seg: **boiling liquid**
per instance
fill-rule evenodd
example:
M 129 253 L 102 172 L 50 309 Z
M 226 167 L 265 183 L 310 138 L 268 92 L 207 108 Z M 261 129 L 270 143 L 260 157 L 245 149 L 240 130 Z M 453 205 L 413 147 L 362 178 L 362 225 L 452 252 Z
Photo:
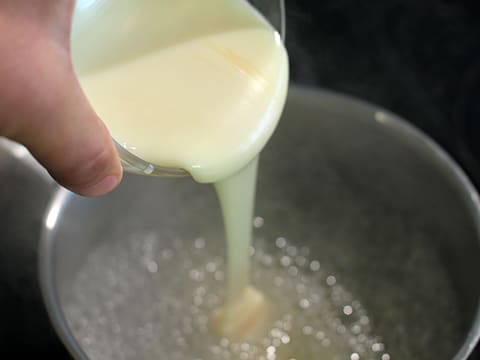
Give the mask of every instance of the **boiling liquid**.
M 212 238 L 170 238 L 155 231 L 148 233 L 135 233 L 125 236 L 123 229 L 119 229 L 119 238 L 103 244 L 91 253 L 73 281 L 72 292 L 65 301 L 65 313 L 71 329 L 90 358 L 96 360 L 132 360 L 136 359 L 203 360 L 310 360 L 314 359 L 337 360 L 389 360 L 390 356 L 381 339 L 372 334 L 369 313 L 331 274 L 326 272 L 317 260 L 309 255 L 309 248 L 292 246 L 285 238 L 257 238 L 254 247 L 249 249 L 253 285 L 274 302 L 268 325 L 262 335 L 246 341 L 213 336 L 209 328 L 210 314 L 225 302 L 229 295 L 225 289 L 228 266 L 224 261 L 223 248 Z

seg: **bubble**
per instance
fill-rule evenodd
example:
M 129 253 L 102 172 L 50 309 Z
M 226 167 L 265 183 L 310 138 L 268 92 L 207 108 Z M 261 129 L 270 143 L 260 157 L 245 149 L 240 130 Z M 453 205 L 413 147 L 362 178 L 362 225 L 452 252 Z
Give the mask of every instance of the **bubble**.
M 310 301 L 308 299 L 304 298 L 300 300 L 299 303 L 300 308 L 305 309 L 309 308 L 310 306 Z
M 280 337 L 282 333 L 278 328 L 275 328 L 271 330 L 270 333 L 272 337 L 277 338 L 275 337 Z
M 332 275 L 331 275 L 327 277 L 326 281 L 327 285 L 332 286 L 336 284 L 336 278 Z
M 320 265 L 319 261 L 315 260 L 311 261 L 310 265 L 310 269 L 313 271 L 318 271 L 320 269 Z
M 304 335 L 311 335 L 313 331 L 313 328 L 312 327 L 307 325 L 302 328 L 302 331 Z
M 298 271 L 299 272 L 297 267 L 295 266 L 290 266 L 288 269 L 288 273 L 289 275 L 294 277 L 298 275 Z
M 281 340 L 277 338 L 276 338 L 272 340 L 272 345 L 276 347 L 276 348 L 280 347 L 281 343 Z
M 267 349 L 267 353 L 270 354 L 274 354 L 276 352 L 276 348 L 273 346 L 269 346 Z
M 214 273 L 216 271 L 217 267 L 218 266 L 214 263 L 216 262 L 208 262 L 205 267 L 207 271 L 207 272 L 212 273 Z
M 353 312 L 353 308 L 349 305 L 347 305 L 343 307 L 343 313 L 348 316 L 352 314 Z
M 291 262 L 291 258 L 288 256 L 282 256 L 280 260 L 281 265 L 285 267 L 286 267 L 290 266 Z
M 294 246 L 288 246 L 286 249 L 287 254 L 292 257 L 295 257 L 297 254 L 297 248 Z
M 197 269 L 191 269 L 189 272 L 189 274 L 190 278 L 198 282 L 199 282 L 203 281 L 204 277 L 204 272 Z
M 388 353 L 386 353 L 382 355 L 381 360 L 390 360 L 391 357 L 390 356 Z
M 321 343 L 323 347 L 329 347 L 331 344 L 331 340 L 327 338 L 326 338 L 322 340 Z
M 368 317 L 369 316 L 364 315 L 362 316 L 361 316 L 360 320 L 359 320 L 362 325 L 368 325 L 370 321 Z
M 280 237 L 276 239 L 275 243 L 277 247 L 281 249 L 285 247 L 287 243 L 286 239 L 282 237 Z
M 148 261 L 146 266 L 148 271 L 151 273 L 157 273 L 158 271 L 158 265 L 156 261 L 152 260 Z
M 300 267 L 304 267 L 307 263 L 307 259 L 303 256 L 300 255 L 300 256 L 295 257 L 295 263 Z
M 281 328 L 285 331 L 288 332 L 292 329 L 292 319 L 290 315 L 288 313 L 280 323 Z
M 250 349 L 250 345 L 248 343 L 244 342 L 240 345 L 240 349 L 245 352 L 248 352 Z
M 264 224 L 264 219 L 261 217 L 258 216 L 253 219 L 253 226 L 256 228 L 261 228 Z
M 206 243 L 205 239 L 200 237 L 201 238 L 196 238 L 194 241 L 194 245 L 196 249 L 201 249 L 205 248 Z
M 361 333 L 362 329 L 361 325 L 357 324 L 353 325 L 351 330 L 353 334 L 356 334 L 357 335 Z
M 281 339 L 280 337 L 282 343 L 284 344 L 288 344 L 290 342 L 290 338 L 289 335 L 285 335 L 287 334 L 283 335 L 282 334 Z
M 350 356 L 350 360 L 360 360 L 360 355 L 357 353 L 352 353 Z

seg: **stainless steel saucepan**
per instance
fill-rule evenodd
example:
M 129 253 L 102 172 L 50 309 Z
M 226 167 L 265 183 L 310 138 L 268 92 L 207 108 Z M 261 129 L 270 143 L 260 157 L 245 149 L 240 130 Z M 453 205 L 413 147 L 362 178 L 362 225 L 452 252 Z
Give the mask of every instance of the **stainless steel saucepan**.
M 292 87 L 281 124 L 261 157 L 257 195 L 256 214 L 265 220 L 264 236 L 273 238 L 280 233 L 298 246 L 307 245 L 325 269 L 331 270 L 368 310 L 376 333 L 382 336 L 392 359 L 412 359 L 465 360 L 480 336 L 479 300 L 480 296 L 480 214 L 478 195 L 462 171 L 445 152 L 419 131 L 389 112 L 370 104 L 326 91 Z M 76 338 L 65 316 L 64 307 L 72 293 L 72 282 L 89 255 L 101 244 L 115 244 L 119 238 L 143 229 L 155 230 L 165 248 L 175 236 L 186 238 L 205 232 L 223 249 L 222 224 L 214 193 L 209 186 L 201 186 L 188 179 L 166 179 L 127 175 L 119 188 L 110 195 L 94 199 L 81 198 L 61 189 L 55 196 L 45 217 L 41 247 L 40 271 L 44 298 L 57 331 L 75 359 L 90 359 L 80 339 Z M 86 294 L 87 298 L 95 307 L 96 294 Z

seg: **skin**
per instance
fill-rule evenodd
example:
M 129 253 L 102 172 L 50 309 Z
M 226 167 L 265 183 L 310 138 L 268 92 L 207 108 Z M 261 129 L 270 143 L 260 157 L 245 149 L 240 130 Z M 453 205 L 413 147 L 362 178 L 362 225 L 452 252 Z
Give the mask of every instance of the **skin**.
M 57 182 L 72 191 L 84 196 L 96 196 L 104 194 L 115 188 L 121 180 L 122 170 L 109 132 L 99 117 L 95 113 L 82 91 L 72 65 L 70 50 L 70 32 L 74 0 L 0 0 L 0 135 L 9 138 L 26 146 L 32 154 L 48 171 Z

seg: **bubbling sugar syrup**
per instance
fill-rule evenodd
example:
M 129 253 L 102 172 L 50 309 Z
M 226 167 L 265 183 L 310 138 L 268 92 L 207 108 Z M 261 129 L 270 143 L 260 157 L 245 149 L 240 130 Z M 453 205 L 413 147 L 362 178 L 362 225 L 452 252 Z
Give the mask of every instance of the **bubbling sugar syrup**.
M 348 359 L 353 360 L 370 359 L 387 360 L 391 358 L 381 338 L 373 334 L 371 321 L 367 311 L 346 288 L 339 284 L 334 274 L 326 272 L 307 247 L 297 247 L 281 236 L 275 239 L 257 239 L 250 249 L 252 284 L 264 294 L 272 308 L 266 328 L 262 335 L 247 341 L 235 341 L 212 335 L 209 329 L 210 314 L 226 300 L 226 266 L 222 250 L 206 238 L 176 239 L 166 246 L 158 234 L 152 232 L 132 234 L 113 243 L 101 245 L 89 256 L 72 283 L 72 292 L 66 301 L 65 314 L 74 335 L 92 360 L 137 359 L 207 360 L 212 359 L 255 360 Z M 254 224 L 257 228 L 263 224 L 263 219 L 255 218 Z

